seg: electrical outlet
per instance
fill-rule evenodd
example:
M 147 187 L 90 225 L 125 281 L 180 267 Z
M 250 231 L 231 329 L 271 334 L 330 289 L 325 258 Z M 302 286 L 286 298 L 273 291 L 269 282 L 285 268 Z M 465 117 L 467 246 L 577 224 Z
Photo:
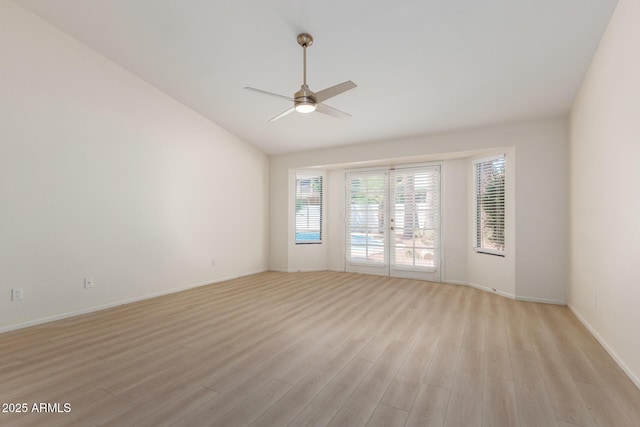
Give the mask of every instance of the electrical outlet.
M 211 263 L 212 267 L 215 267 L 216 265 L 216 259 L 214 258 L 212 258 Z
M 84 287 L 85 289 L 89 289 L 94 287 L 94 281 L 93 277 L 86 277 L 84 280 Z
M 13 301 L 17 301 L 22 300 L 24 296 L 23 293 L 23 288 L 13 288 L 11 291 L 11 300 Z

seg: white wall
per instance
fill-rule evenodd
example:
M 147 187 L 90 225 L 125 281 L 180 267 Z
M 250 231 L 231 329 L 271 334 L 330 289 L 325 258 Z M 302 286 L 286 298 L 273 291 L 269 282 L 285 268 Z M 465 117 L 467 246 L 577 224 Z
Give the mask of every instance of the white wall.
M 537 135 L 526 144 L 516 146 L 517 167 L 514 193 L 516 197 L 516 256 L 518 260 L 515 273 L 516 277 L 517 294 L 520 299 L 555 303 L 566 302 L 567 269 L 568 261 L 568 235 L 569 221 L 568 206 L 569 172 L 567 127 L 563 125 L 555 130 L 549 127 L 538 129 Z
M 335 271 L 345 271 L 345 238 L 346 234 L 345 223 L 345 171 L 342 169 L 328 171 L 326 192 L 327 204 L 326 216 L 327 220 L 327 269 Z
M 568 168 L 566 119 L 549 119 L 460 131 L 444 134 L 420 136 L 401 140 L 375 142 L 271 157 L 271 237 L 270 242 L 271 268 L 292 271 L 297 270 L 296 261 L 289 256 L 287 226 L 292 210 L 288 208 L 289 190 L 288 177 L 292 169 L 316 166 L 334 167 L 340 164 L 360 164 L 367 161 L 392 164 L 421 162 L 426 158 L 447 159 L 453 154 L 513 150 L 514 155 L 513 204 L 514 249 L 509 258 L 497 266 L 487 256 L 468 252 L 464 255 L 458 255 L 464 268 L 451 256 L 451 244 L 459 248 L 461 240 L 453 237 L 451 229 L 445 228 L 446 237 L 445 250 L 454 261 L 454 265 L 445 265 L 444 276 L 447 280 L 465 282 L 486 287 L 496 283 L 505 294 L 513 293 L 519 298 L 559 303 L 566 302 L 566 266 L 568 246 L 568 218 L 567 207 Z M 469 200 L 466 186 L 460 190 L 466 195 L 446 195 L 455 188 L 455 182 L 465 182 L 468 178 L 458 163 L 451 171 L 458 171 L 458 177 L 445 186 L 445 210 L 451 197 L 460 206 L 462 196 Z M 338 259 L 336 243 L 332 240 L 328 245 L 329 251 L 324 259 L 314 258 L 317 268 L 339 269 L 345 264 Z M 328 236 L 344 235 L 344 230 L 331 225 L 341 214 L 332 212 Z M 331 171 L 329 175 L 330 188 L 337 190 L 345 177 Z M 345 209 L 335 195 L 327 194 L 329 209 Z M 466 247 L 470 244 L 469 228 L 465 223 Z M 473 265 L 471 272 L 484 271 L 487 275 L 469 275 L 469 265 Z M 450 180 L 446 171 L 450 164 L 445 161 L 445 179 Z M 491 274 L 500 278 L 493 281 Z M 455 218 L 449 224 L 456 224 Z
M 442 217 L 443 221 L 442 238 L 442 246 L 444 266 L 442 277 L 442 281 L 451 283 L 462 284 L 468 283 L 468 246 L 469 240 L 468 215 L 467 208 L 469 195 L 467 191 L 468 180 L 471 175 L 467 158 L 447 160 L 444 164 L 442 170 L 442 204 L 443 208 Z
M 589 69 L 572 109 L 570 146 L 571 174 L 571 238 L 569 303 L 571 308 L 591 329 L 640 387 L 640 341 L 637 330 L 640 323 L 640 271 L 637 264 L 640 258 L 640 54 L 640 3 L 636 0 L 620 0 Z
M 0 261 L 0 331 L 50 318 L 166 292 L 171 290 L 265 270 L 267 266 L 268 208 L 268 158 L 262 153 L 11 2 L 1 0 L 0 5 Z M 24 288 L 24 301 L 10 302 L 10 288 Z M 96 288 L 83 289 L 84 276 L 94 276 Z M 214 269 L 210 259 L 218 260 Z

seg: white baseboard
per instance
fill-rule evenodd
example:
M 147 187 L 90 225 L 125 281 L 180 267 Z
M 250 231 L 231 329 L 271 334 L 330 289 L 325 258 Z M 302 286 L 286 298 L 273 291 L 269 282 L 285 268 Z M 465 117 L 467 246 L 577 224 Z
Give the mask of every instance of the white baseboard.
M 607 342 L 586 320 L 579 312 L 574 306 L 569 303 L 567 305 L 568 307 L 578 319 L 588 330 L 596 339 L 613 359 L 636 386 L 640 390 L 640 378 L 637 377 L 634 372 L 629 369 L 628 367 L 612 348 Z
M 512 299 L 516 299 L 514 295 L 506 292 L 496 290 L 493 288 L 488 287 L 470 282 L 466 282 L 464 283 L 460 283 L 467 286 L 475 288 L 486 292 L 495 294 L 500 295 L 504 297 Z
M 466 282 L 461 281 L 447 280 L 446 279 L 442 281 L 442 283 L 449 284 L 457 285 L 468 286 L 468 283 Z
M 445 280 L 441 283 L 450 284 L 464 286 L 472 287 L 486 292 L 500 295 L 511 299 L 515 299 L 514 295 L 505 292 L 494 290 L 494 288 L 490 288 L 485 286 L 476 284 L 471 282 L 461 281 L 449 280 Z
M 529 297 L 516 296 L 512 294 L 506 292 L 495 290 L 492 288 L 470 282 L 462 281 L 450 280 L 444 279 L 441 283 L 448 284 L 466 286 L 472 287 L 483 291 L 503 296 L 504 297 L 520 301 L 533 302 L 549 304 L 562 305 L 566 305 L 566 301 L 560 300 Z M 344 272 L 344 270 L 330 269 L 328 271 Z
M 111 308 L 144 300 L 179 292 L 198 287 L 219 283 L 225 281 L 260 273 L 268 270 L 259 270 L 261 271 L 249 272 L 245 274 L 214 279 L 167 290 L 114 302 L 73 311 L 35 319 L 25 322 L 0 327 L 0 333 L 21 329 L 46 323 L 67 318 L 90 313 Z
M 532 297 L 517 296 L 513 294 L 501 291 L 498 291 L 488 287 L 469 282 L 447 280 L 442 283 L 448 283 L 458 285 L 462 285 L 471 287 L 485 291 L 491 293 L 497 294 L 514 300 L 521 301 L 541 303 L 559 305 L 566 305 L 566 301 L 553 299 L 548 299 Z
M 548 299 L 532 297 L 521 296 L 517 296 L 515 299 L 519 301 L 532 302 L 549 304 L 560 305 L 567 305 L 567 301 L 565 300 Z

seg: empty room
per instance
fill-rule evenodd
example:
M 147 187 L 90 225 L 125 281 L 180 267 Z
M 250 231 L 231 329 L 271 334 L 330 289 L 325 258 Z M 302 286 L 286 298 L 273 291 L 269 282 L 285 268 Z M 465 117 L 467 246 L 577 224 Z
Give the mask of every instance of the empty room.
M 623 427 L 640 425 L 640 166 L 640 4 L 638 0 L 337 1 L 281 0 L 0 0 L 0 426 L 300 426 Z

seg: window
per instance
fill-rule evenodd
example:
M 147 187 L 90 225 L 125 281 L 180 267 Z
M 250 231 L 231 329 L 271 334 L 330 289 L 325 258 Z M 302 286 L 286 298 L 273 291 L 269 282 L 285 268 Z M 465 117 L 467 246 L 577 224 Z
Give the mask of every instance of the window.
M 295 186 L 295 244 L 322 243 L 322 207 L 323 177 L 320 175 L 314 175 L 296 174 Z
M 487 253 L 504 256 L 505 252 L 505 157 L 501 156 L 481 160 L 474 162 L 475 230 L 475 242 L 474 249 L 479 252 Z

